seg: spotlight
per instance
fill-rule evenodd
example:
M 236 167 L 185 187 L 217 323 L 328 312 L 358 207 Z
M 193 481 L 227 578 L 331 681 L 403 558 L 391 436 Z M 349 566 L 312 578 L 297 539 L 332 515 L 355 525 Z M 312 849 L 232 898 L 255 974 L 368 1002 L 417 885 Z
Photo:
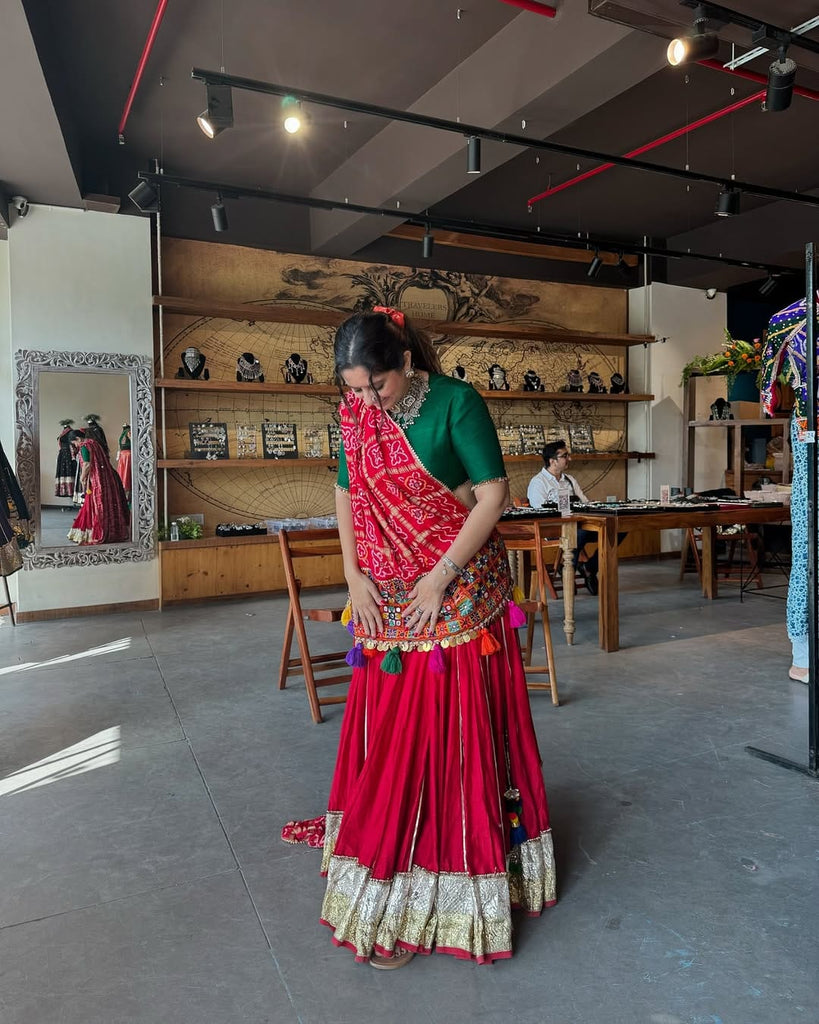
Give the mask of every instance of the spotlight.
M 156 212 L 159 208 L 159 197 L 157 191 L 146 181 L 140 180 L 136 187 L 127 194 L 136 207 L 142 212 Z
M 287 96 L 282 99 L 282 107 L 284 114 L 283 127 L 288 134 L 295 134 L 299 132 L 303 125 L 303 120 L 301 112 L 301 105 L 299 101 L 293 97 Z
M 770 273 L 767 278 L 758 289 L 760 295 L 764 297 L 768 296 L 774 291 L 778 284 L 777 277 Z
M 631 270 L 622 253 L 620 253 L 618 258 L 617 269 L 623 278 L 631 282 L 632 275 Z
M 422 255 L 423 259 L 429 259 L 432 255 L 434 244 L 434 238 L 430 231 L 429 225 L 427 227 L 422 240 Z
M 719 194 L 715 212 L 716 216 L 723 217 L 728 217 L 737 215 L 740 211 L 740 199 L 741 193 L 736 189 L 729 187 L 724 187 Z
M 669 44 L 667 50 L 667 60 L 670 66 L 675 67 L 687 62 L 694 62 L 715 56 L 719 47 L 719 39 L 716 32 L 706 30 L 707 20 L 707 15 L 705 6 L 700 6 L 696 8 L 692 32 L 685 36 L 673 39 Z
M 586 273 L 587 277 L 594 280 L 598 275 L 602 266 L 603 261 L 599 254 L 596 250 L 595 254 L 588 267 Z
M 705 290 L 705 296 L 707 300 L 713 300 L 718 293 L 718 289 L 714 287 L 710 287 Z
M 764 111 L 779 112 L 788 109 L 791 104 L 797 68 L 795 62 L 786 56 L 784 49 L 781 49 L 777 60 L 772 63 L 769 68 L 765 100 L 763 106 Z
M 214 230 L 218 232 L 222 232 L 227 231 L 229 227 L 227 213 L 220 195 L 218 201 L 211 206 L 211 213 L 213 222 Z
M 209 139 L 213 139 L 224 130 L 233 126 L 232 92 L 230 86 L 211 84 L 206 85 L 207 101 L 207 108 L 195 118 L 201 130 Z
M 467 174 L 479 174 L 481 171 L 481 138 L 471 135 L 468 139 Z

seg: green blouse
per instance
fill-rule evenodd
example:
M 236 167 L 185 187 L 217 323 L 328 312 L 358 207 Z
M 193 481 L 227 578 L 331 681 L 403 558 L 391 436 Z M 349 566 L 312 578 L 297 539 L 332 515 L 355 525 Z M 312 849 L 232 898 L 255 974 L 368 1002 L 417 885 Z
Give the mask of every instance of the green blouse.
M 442 375 L 430 374 L 429 390 L 417 418 L 405 431 L 408 441 L 426 470 L 452 491 L 468 480 L 473 484 L 507 477 L 495 427 L 484 401 L 470 383 Z M 349 476 L 343 446 L 340 453 L 337 484 L 344 489 L 349 489 Z

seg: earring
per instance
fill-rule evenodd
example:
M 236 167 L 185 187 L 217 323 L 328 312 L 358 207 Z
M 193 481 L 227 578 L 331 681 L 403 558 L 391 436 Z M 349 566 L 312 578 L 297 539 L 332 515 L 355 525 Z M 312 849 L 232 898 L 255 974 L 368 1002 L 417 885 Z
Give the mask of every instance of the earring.
M 411 378 L 415 376 L 415 372 L 414 368 L 411 366 L 405 371 L 405 375 L 407 378 Z

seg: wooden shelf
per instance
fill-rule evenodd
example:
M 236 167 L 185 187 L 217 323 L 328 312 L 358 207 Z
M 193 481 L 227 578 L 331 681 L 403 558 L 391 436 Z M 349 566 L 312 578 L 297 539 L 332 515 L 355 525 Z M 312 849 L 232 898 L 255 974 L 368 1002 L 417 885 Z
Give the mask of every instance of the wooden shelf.
M 631 451 L 627 452 L 597 452 L 572 454 L 571 462 L 588 461 L 619 461 L 653 459 L 657 456 L 652 452 L 642 452 Z M 504 462 L 542 461 L 542 456 L 538 454 L 512 455 L 504 455 Z
M 758 426 L 783 425 L 791 422 L 786 418 L 767 418 L 765 419 L 745 419 L 723 420 L 693 420 L 688 423 L 688 427 L 707 427 L 714 428 L 738 426 Z
M 482 389 L 478 389 L 483 398 L 487 400 L 501 400 L 569 402 L 579 401 L 602 402 L 645 402 L 654 400 L 654 394 L 598 394 L 562 392 L 491 391 Z
M 267 394 L 281 394 L 302 395 L 312 397 L 324 397 L 329 396 L 341 399 L 339 390 L 335 385 L 329 384 L 305 385 L 277 383 L 263 383 L 214 380 L 191 380 L 172 378 L 158 378 L 155 382 L 156 389 L 181 390 L 190 392 L 201 391 L 232 393 Z
M 331 468 L 337 468 L 338 460 L 326 458 L 296 458 L 266 459 L 262 458 L 246 459 L 231 458 L 227 459 L 165 459 L 159 458 L 157 462 L 157 469 L 189 469 L 240 468 L 265 468 L 289 466 L 319 466 Z
M 614 334 L 610 335 L 525 325 L 431 320 L 418 318 L 413 321 L 415 326 L 431 333 L 457 337 L 462 336 L 527 340 L 550 344 L 588 345 L 614 347 L 624 347 L 654 343 L 656 339 L 649 335 Z M 154 295 L 153 300 L 154 306 L 159 307 L 166 313 L 205 317 L 214 317 L 252 322 L 267 322 L 336 327 L 349 316 L 351 312 L 279 305 L 214 303 L 182 297 Z

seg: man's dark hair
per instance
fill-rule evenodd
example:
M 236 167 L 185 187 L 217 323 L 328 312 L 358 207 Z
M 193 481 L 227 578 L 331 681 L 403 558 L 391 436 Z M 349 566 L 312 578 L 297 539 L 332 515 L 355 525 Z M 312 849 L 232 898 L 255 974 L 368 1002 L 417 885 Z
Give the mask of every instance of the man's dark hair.
M 559 439 L 545 444 L 542 450 L 542 455 L 545 467 L 548 469 L 551 460 L 556 458 L 557 453 L 562 449 L 566 449 L 567 445 L 565 439 Z

